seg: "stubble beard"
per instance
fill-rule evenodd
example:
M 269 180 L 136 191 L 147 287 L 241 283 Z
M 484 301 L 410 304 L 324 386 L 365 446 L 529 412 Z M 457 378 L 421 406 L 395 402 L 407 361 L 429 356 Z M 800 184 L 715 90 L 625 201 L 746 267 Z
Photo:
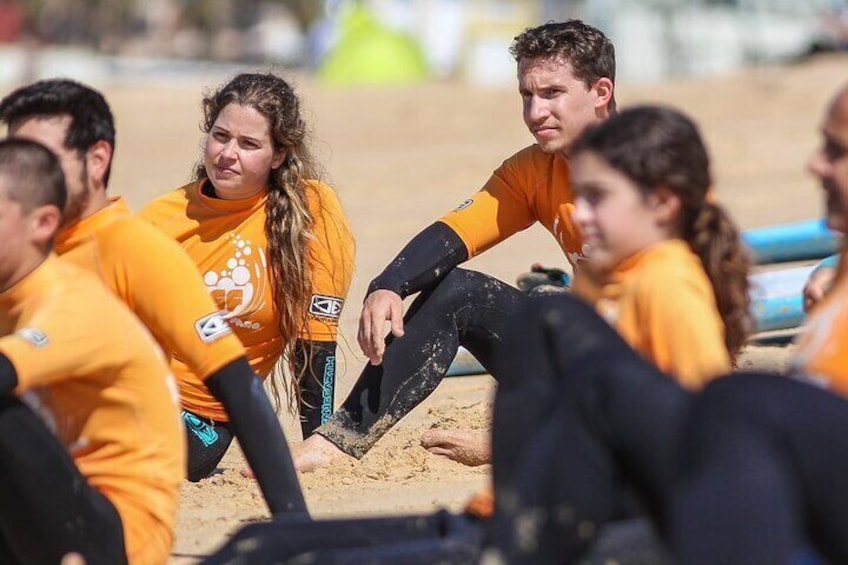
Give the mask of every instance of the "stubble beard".
M 74 223 L 81 219 L 82 213 L 86 208 L 90 200 L 91 184 L 88 177 L 87 164 L 83 160 L 83 165 L 79 180 L 79 182 L 83 189 L 80 194 L 68 194 L 68 198 L 64 212 L 64 224 L 67 225 Z

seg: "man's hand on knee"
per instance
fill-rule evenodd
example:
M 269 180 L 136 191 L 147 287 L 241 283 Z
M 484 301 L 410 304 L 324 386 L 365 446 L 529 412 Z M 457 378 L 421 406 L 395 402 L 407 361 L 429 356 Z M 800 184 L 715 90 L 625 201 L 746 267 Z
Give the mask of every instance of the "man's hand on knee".
M 382 289 L 374 291 L 366 297 L 361 314 L 358 335 L 358 341 L 363 352 L 369 359 L 372 365 L 381 365 L 385 347 L 385 332 L 384 328 L 386 320 L 391 323 L 391 332 L 396 338 L 404 335 L 403 322 L 403 309 L 402 298 L 395 292 Z

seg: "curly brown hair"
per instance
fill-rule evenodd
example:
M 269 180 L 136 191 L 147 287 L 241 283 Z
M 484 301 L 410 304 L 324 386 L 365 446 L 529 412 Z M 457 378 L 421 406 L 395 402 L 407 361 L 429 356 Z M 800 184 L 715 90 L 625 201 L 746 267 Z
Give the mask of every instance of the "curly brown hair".
M 751 327 L 748 273 L 751 261 L 740 237 L 740 232 L 723 207 L 712 201 L 710 163 L 706 147 L 695 123 L 675 109 L 658 106 L 641 106 L 628 109 L 587 130 L 575 143 L 572 155 L 590 151 L 633 181 L 646 196 L 663 186 L 679 197 L 682 205 L 682 236 L 700 258 L 714 290 L 717 306 L 725 327 L 725 344 L 733 360 L 740 351 Z
M 301 398 L 299 382 L 301 377 L 295 369 L 295 344 L 301 329 L 307 326 L 307 305 L 312 292 L 312 276 L 309 259 L 309 243 L 314 222 L 308 203 L 308 180 L 319 178 L 319 172 L 308 146 L 308 129 L 301 115 L 299 99 L 291 85 L 283 79 L 271 73 L 244 73 L 236 76 L 222 87 L 202 100 L 204 116 L 201 128 L 204 133 L 209 133 L 222 110 L 231 103 L 255 109 L 267 119 L 275 151 L 285 151 L 286 156 L 282 165 L 269 173 L 265 228 L 268 245 L 267 253 L 275 308 L 283 344 L 281 357 L 287 365 L 291 376 L 290 383 L 283 382 L 290 410 Z M 282 405 L 276 379 L 272 379 L 272 390 L 277 406 Z M 196 179 L 209 178 L 205 168 L 201 163 L 196 170 Z
M 608 78 L 614 82 L 616 69 L 614 45 L 604 33 L 580 20 L 573 19 L 562 22 L 548 22 L 539 26 L 525 29 L 522 33 L 515 37 L 510 48 L 510 53 L 518 64 L 525 59 L 545 59 L 566 62 L 570 64 L 575 77 L 591 88 L 600 78 Z M 616 104 L 614 96 L 609 102 L 609 111 L 615 111 Z

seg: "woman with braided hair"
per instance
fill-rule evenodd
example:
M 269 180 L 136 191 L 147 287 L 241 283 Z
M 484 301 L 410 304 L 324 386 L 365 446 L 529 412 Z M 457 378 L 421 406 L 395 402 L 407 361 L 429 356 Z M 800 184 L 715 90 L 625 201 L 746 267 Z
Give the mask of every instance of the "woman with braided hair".
M 143 209 L 140 215 L 179 242 L 193 259 L 229 325 L 241 340 L 254 371 L 263 377 L 271 374 L 280 359 L 290 377 L 279 390 L 276 379 L 271 383 L 278 404 L 299 405 L 303 435 L 307 435 L 332 413 L 335 372 L 335 354 L 338 320 L 352 277 L 354 246 L 349 226 L 333 189 L 319 180 L 319 170 L 309 151 L 307 130 L 296 93 L 283 78 L 269 74 L 240 74 L 203 100 L 205 144 L 202 161 L 197 167 L 194 181 L 155 200 Z M 223 456 L 232 438 L 226 410 L 177 358 L 171 365 L 180 386 L 184 420 L 189 431 L 189 478 L 196 481 L 211 474 Z

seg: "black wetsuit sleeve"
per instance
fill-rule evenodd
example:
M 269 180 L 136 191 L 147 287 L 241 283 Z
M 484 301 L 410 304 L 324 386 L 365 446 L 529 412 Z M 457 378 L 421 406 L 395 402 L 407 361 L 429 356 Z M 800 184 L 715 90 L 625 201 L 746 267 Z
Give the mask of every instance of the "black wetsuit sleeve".
M 301 426 L 304 438 L 309 437 L 317 427 L 326 422 L 333 412 L 336 371 L 336 342 L 298 340 L 295 345 L 295 369 L 300 377 L 300 408 Z
M 301 514 L 308 517 L 308 512 L 285 438 L 274 411 L 260 381 L 251 368 L 246 359 L 242 357 L 230 363 L 210 376 L 205 382 L 211 392 L 225 407 L 232 427 L 272 514 Z
M 18 383 L 18 378 L 16 370 L 10 359 L 4 354 L 0 353 L 0 394 L 6 393 L 15 389 Z
M 379 276 L 372 281 L 368 288 L 367 294 L 382 289 L 393 291 L 403 298 L 420 291 L 432 288 L 454 268 L 468 259 L 468 252 L 465 244 L 455 231 L 442 222 L 435 222 L 413 238 Z

